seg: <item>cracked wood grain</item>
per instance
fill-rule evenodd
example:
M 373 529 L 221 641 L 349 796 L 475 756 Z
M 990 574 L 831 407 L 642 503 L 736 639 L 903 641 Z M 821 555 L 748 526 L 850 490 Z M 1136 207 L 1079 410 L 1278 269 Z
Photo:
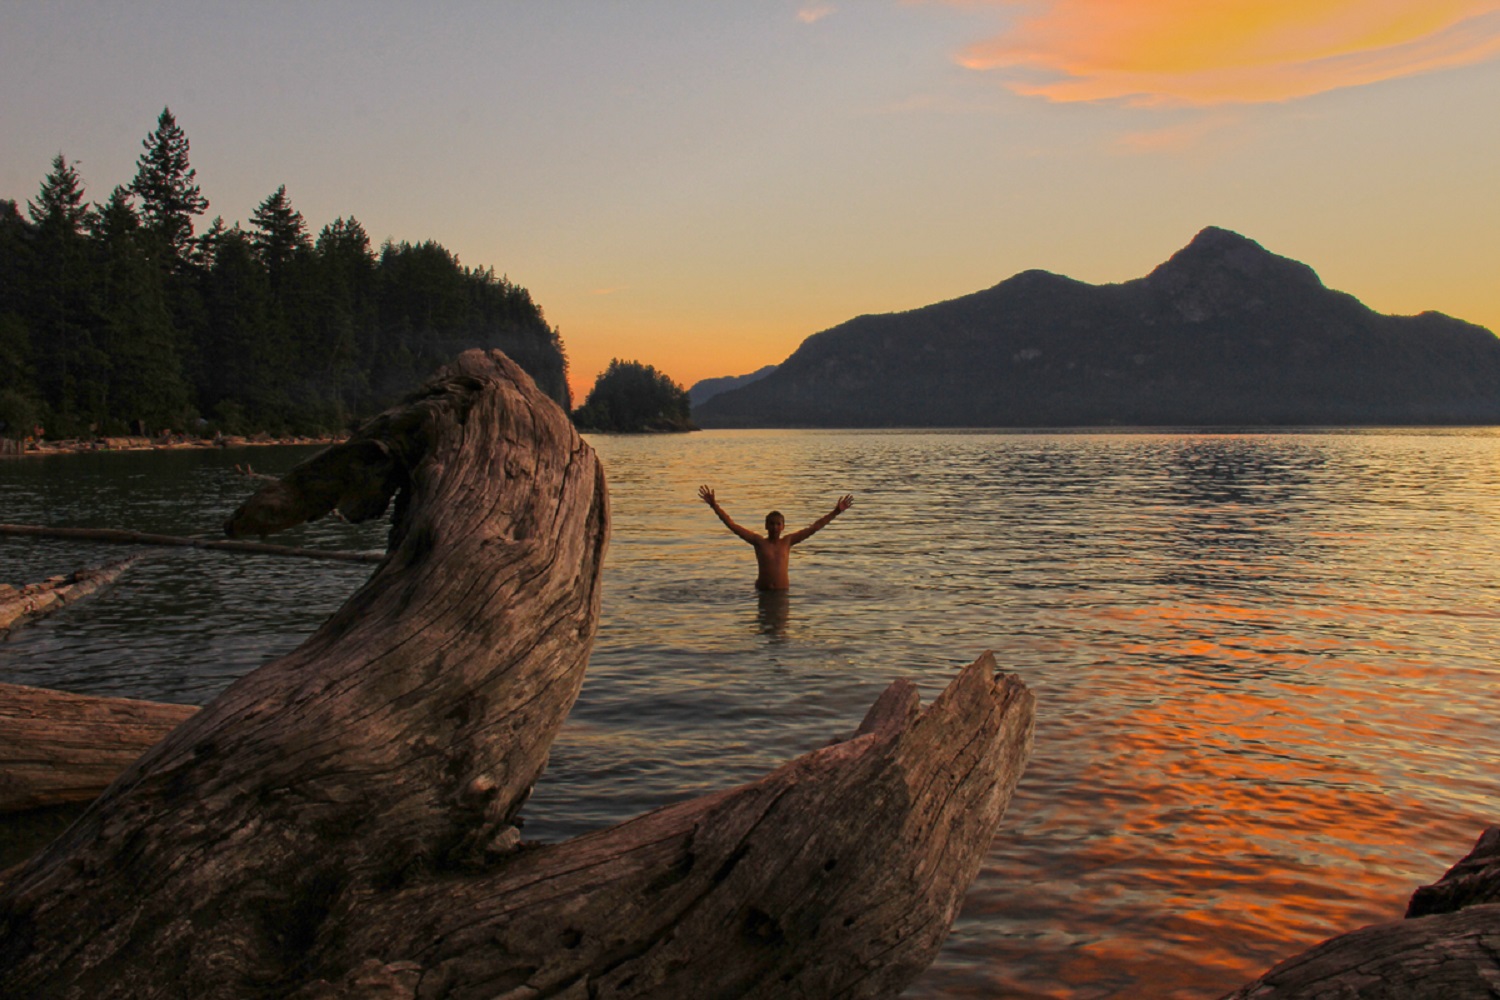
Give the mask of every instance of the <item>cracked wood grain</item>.
M 297 650 L 243 678 L 130 765 L 71 829 L 0 887 L 0 995 L 76 998 L 362 998 L 893 997 L 934 958 L 985 855 L 1030 752 L 1035 705 L 1029 692 L 985 653 L 924 710 L 910 681 L 893 682 L 853 735 L 788 763 L 755 783 L 684 802 L 558 845 L 517 845 L 514 821 L 579 688 L 594 633 L 608 518 L 603 471 L 564 415 L 503 354 L 469 352 L 401 405 L 261 490 L 226 522 L 230 535 L 267 533 L 335 509 L 354 520 L 393 510 L 387 555 L 370 580 Z

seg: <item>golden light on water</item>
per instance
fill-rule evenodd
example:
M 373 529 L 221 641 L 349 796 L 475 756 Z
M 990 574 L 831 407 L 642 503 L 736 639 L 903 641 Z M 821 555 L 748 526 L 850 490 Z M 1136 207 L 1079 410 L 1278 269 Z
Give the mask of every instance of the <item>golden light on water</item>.
M 1500 430 L 1458 429 L 1278 434 L 713 431 L 679 436 L 590 435 L 608 473 L 613 521 L 599 633 L 582 693 L 524 815 L 527 839 L 556 840 L 611 824 L 675 800 L 748 781 L 851 730 L 893 678 L 913 678 L 928 701 L 985 648 L 1037 694 L 1034 755 L 942 953 L 906 994 L 913 1000 L 971 997 L 1192 1000 L 1218 996 L 1322 939 L 1401 914 L 1413 889 L 1437 879 L 1500 814 L 1494 763 L 1500 710 Z M 309 630 L 359 582 L 270 561 L 232 565 L 202 554 L 189 575 L 163 562 L 61 624 L 0 644 L 0 668 L 14 681 L 168 700 L 193 698 L 287 648 L 289 621 Z M 215 524 L 244 488 L 226 453 L 79 456 L 70 467 L 20 462 L 4 468 L 16 521 L 88 520 L 102 510 L 157 531 L 182 523 Z M 766 603 L 753 592 L 754 559 L 695 496 L 706 481 L 739 521 L 755 521 L 772 505 L 803 524 L 848 491 L 856 506 L 796 552 L 791 593 Z M 325 521 L 308 529 L 332 538 L 357 527 Z M 208 618 L 244 627 L 205 634 Z
M 996 985 L 1017 996 L 1086 995 L 1112 982 L 1117 996 L 1201 998 L 1222 991 L 1224 982 L 1247 981 L 1304 946 L 1366 924 L 1399 918 L 1416 885 L 1436 880 L 1457 855 L 1443 845 L 1464 844 L 1477 830 L 1438 813 L 1419 790 L 1429 783 L 1436 797 L 1469 797 L 1476 812 L 1494 800 L 1486 783 L 1453 764 L 1466 735 L 1483 741 L 1482 726 L 1452 718 L 1433 682 L 1444 652 L 1378 636 L 1360 644 L 1373 654 L 1367 659 L 1327 628 L 1423 611 L 1350 603 L 1273 606 L 1233 600 L 1221 602 L 1102 606 L 1082 615 L 1090 630 L 1107 636 L 1118 669 L 1092 692 L 1104 708 L 1047 715 L 1039 726 L 1035 784 L 1024 782 L 1010 813 L 1021 827 L 996 841 L 997 882 L 1015 887 L 989 896 L 972 917 L 1036 923 L 1038 900 L 1059 897 L 1059 922 L 1071 921 L 1067 960 L 1039 974 L 1008 946 L 991 954 Z M 1430 831 L 1434 853 L 1427 869 L 1413 872 L 1408 841 L 1413 825 Z M 1090 816 L 1023 816 L 1051 811 L 1047 801 L 1064 791 L 1089 805 Z M 1080 928 L 1076 914 L 1109 911 L 1112 918 Z M 1472 674 L 1477 691 L 1493 684 L 1489 674 Z M 1086 759 L 1087 765 L 1070 770 L 1062 759 Z

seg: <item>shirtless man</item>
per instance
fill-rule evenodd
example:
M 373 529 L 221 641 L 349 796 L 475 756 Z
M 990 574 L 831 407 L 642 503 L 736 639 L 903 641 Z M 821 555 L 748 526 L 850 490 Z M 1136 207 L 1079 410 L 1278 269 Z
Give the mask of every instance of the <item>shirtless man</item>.
M 767 535 L 763 536 L 735 523 L 716 501 L 714 492 L 708 485 L 700 486 L 699 496 L 714 512 L 729 530 L 754 547 L 758 566 L 756 588 L 764 591 L 789 590 L 789 559 L 791 547 L 806 539 L 830 523 L 836 516 L 849 508 L 853 501 L 852 495 L 845 495 L 838 500 L 832 511 L 818 519 L 805 528 L 787 535 L 782 534 L 785 526 L 784 515 L 774 510 L 764 519 Z

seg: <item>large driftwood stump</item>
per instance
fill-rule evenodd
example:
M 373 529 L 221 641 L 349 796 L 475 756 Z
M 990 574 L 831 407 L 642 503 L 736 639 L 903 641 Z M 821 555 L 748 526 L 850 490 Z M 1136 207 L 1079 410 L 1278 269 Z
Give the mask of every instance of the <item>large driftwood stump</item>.
M 910 683 L 892 684 L 854 736 L 792 762 L 757 783 L 655 812 L 623 825 L 553 846 L 518 846 L 513 821 L 577 692 L 593 637 L 608 516 L 602 472 L 563 414 L 503 355 L 469 352 L 409 401 L 262 490 L 228 522 L 231 534 L 266 533 L 337 508 L 352 521 L 377 516 L 396 495 L 389 554 L 370 581 L 299 649 L 242 679 L 131 766 L 68 832 L 0 888 L 0 995 L 74 998 L 239 997 L 880 997 L 894 995 L 933 958 L 982 859 L 1030 750 L 1032 696 L 984 655 L 923 713 Z
M 71 829 L 19 873 L 0 897 L 0 995 L 102 997 L 275 995 L 301 979 L 304 952 L 323 930 L 327 910 L 341 902 L 440 872 L 484 867 L 545 762 L 547 750 L 579 689 L 595 626 L 608 511 L 601 469 L 562 413 L 509 360 L 472 351 L 413 398 L 257 494 L 231 521 L 236 533 L 261 533 L 339 509 L 352 520 L 378 516 L 399 491 L 389 554 L 368 582 L 300 648 L 241 679 L 129 768 Z
M 1500 827 L 1491 827 L 1482 834 L 1474 849 L 1435 884 L 1417 889 L 1410 902 L 1406 919 L 1364 928 L 1332 939 L 1277 965 L 1262 977 L 1228 995 L 1224 1000 L 1491 1000 L 1500 995 Z

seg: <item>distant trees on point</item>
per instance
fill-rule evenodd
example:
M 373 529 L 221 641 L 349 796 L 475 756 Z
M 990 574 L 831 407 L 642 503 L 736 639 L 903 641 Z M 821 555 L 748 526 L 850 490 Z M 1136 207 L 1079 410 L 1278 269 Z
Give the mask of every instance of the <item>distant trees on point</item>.
M 580 429 L 607 432 L 686 431 L 695 429 L 691 422 L 691 407 L 687 390 L 653 367 L 639 362 L 612 359 L 605 371 L 598 376 L 584 404 L 572 414 Z

